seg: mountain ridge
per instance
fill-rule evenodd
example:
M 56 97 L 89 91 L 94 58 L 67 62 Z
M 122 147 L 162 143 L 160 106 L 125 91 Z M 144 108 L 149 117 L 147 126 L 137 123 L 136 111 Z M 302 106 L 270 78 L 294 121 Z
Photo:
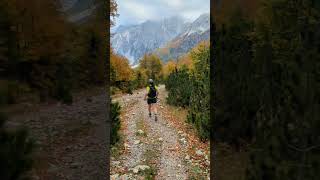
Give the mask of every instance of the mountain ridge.
M 174 16 L 172 17 L 166 18 L 159 21 L 154 21 L 148 20 L 140 24 L 126 27 L 122 26 L 119 30 L 120 31 L 116 30 L 111 38 L 112 46 L 117 54 L 123 55 L 129 60 L 131 65 L 137 65 L 138 61 L 144 54 L 149 53 L 160 47 L 164 46 L 167 42 L 171 40 L 179 34 L 185 28 L 184 19 L 178 16 Z
M 165 62 L 169 59 L 157 51 L 161 48 L 166 48 L 174 43 L 177 43 L 183 47 L 176 49 L 172 51 L 176 54 L 172 57 L 176 57 L 184 53 L 190 49 L 196 44 L 203 40 L 208 39 L 210 35 L 209 31 L 210 27 L 210 17 L 209 13 L 205 13 L 200 15 L 197 19 L 192 22 L 188 22 L 183 18 L 179 16 L 174 16 L 155 21 L 149 20 L 137 25 L 125 26 L 119 26 L 114 32 L 111 38 L 111 42 L 112 46 L 116 53 L 126 57 L 129 61 L 131 66 L 135 66 L 139 63 L 139 59 L 146 53 L 156 53 L 162 57 Z
M 167 44 L 165 47 L 161 47 L 155 50 L 154 53 L 159 56 L 165 62 L 169 60 L 170 59 L 176 59 L 186 53 L 195 46 L 202 41 L 209 40 L 210 38 L 210 15 L 206 13 L 207 14 L 203 14 L 197 18 L 194 22 L 189 25 L 184 32 L 180 33 L 179 35 L 169 42 Z

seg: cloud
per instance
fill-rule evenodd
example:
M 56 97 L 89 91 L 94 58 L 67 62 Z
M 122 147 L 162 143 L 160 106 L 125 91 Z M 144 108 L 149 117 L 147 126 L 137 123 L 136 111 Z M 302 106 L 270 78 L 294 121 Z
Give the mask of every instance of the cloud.
M 204 13 L 208 13 L 210 10 L 210 0 L 117 0 L 118 6 L 118 12 L 120 15 L 116 20 L 116 26 L 123 25 L 129 25 L 141 23 L 147 20 L 154 20 L 161 19 L 175 15 L 179 15 L 191 20 L 193 20 L 199 16 Z
M 118 13 L 124 12 L 123 16 L 127 15 L 129 17 L 124 17 L 130 19 L 137 21 L 140 21 L 145 19 L 145 17 L 148 17 L 152 19 L 155 17 L 155 13 L 153 11 L 153 7 L 147 4 L 144 4 L 133 1 L 129 1 L 125 3 L 123 3 L 123 6 L 118 6 L 121 8 L 119 8 L 121 12 Z

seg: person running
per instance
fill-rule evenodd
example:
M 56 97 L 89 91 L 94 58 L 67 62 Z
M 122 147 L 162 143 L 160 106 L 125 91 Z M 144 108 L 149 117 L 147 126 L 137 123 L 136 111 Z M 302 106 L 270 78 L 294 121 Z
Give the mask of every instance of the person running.
M 149 79 L 149 85 L 147 87 L 147 93 L 145 95 L 144 100 L 147 100 L 149 115 L 150 119 L 152 114 L 152 110 L 153 111 L 155 116 L 155 121 L 157 121 L 157 111 L 156 102 L 157 104 L 158 90 L 156 85 L 155 87 L 154 81 L 151 79 Z

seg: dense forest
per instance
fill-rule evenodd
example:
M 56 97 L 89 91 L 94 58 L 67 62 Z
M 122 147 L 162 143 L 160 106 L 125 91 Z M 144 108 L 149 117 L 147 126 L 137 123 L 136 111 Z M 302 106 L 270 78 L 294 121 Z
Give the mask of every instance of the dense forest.
M 257 180 L 268 179 L 283 180 L 318 179 L 320 166 L 319 151 L 319 121 L 319 104 L 320 100 L 319 81 L 320 10 L 318 1 L 304 0 L 273 0 L 269 1 L 254 1 L 255 6 L 248 11 L 245 4 L 237 4 L 231 5 L 231 1 L 222 1 L 213 13 L 214 25 L 213 65 L 214 73 L 213 81 L 214 87 L 214 93 L 212 105 L 214 116 L 212 123 L 212 129 L 213 141 L 229 144 L 239 151 L 244 150 L 248 152 L 247 161 L 244 173 L 233 179 L 253 179 Z M 216 176 L 223 179 L 225 173 Z M 217 154 L 217 159 L 221 158 L 222 154 Z
M 103 39 L 105 38 L 105 21 L 98 10 L 85 24 L 70 23 L 62 12 L 58 10 L 59 6 L 56 2 L 51 0 L 13 1 L 3 0 L 0 5 L 1 13 L 0 51 L 1 53 L 0 59 L 1 63 L 0 68 L 1 100 L 3 103 L 10 104 L 23 101 L 23 98 L 30 97 L 43 102 L 50 98 L 61 100 L 66 103 L 72 103 L 72 98 L 71 91 L 77 89 L 85 88 L 92 85 L 103 85 L 105 74 L 105 62 L 106 57 L 105 52 L 106 43 Z
M 106 27 L 106 21 L 101 8 L 97 8 L 96 12 L 92 14 L 86 22 L 78 23 L 72 23 L 67 20 L 67 15 L 60 11 L 60 5 L 58 1 L 48 0 L 32 0 L 28 1 L 20 0 L 15 1 L 7 0 L 0 1 L 0 108 L 7 107 L 9 105 L 23 103 L 46 103 L 52 100 L 58 100 L 70 105 L 73 100 L 72 93 L 76 91 L 94 86 L 103 86 L 105 81 L 106 48 L 107 42 L 105 41 Z M 10 130 L 6 127 L 5 123 L 8 118 L 3 112 L 0 112 L 0 142 L 1 146 L 0 157 L 0 175 L 1 179 L 16 179 L 27 178 L 26 172 L 32 168 L 34 160 L 33 155 L 36 147 L 34 141 L 30 139 L 29 130 L 24 128 L 19 128 L 16 130 Z

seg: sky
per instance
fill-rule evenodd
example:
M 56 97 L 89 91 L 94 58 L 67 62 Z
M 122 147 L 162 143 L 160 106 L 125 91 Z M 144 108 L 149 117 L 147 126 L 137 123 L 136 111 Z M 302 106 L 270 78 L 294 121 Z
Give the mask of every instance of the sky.
M 179 15 L 189 20 L 194 20 L 202 14 L 210 12 L 210 0 L 116 0 L 118 7 L 118 12 L 119 16 L 116 19 L 116 24 L 114 28 L 116 28 L 120 25 L 130 25 L 139 24 L 147 20 L 157 20 L 176 15 Z

